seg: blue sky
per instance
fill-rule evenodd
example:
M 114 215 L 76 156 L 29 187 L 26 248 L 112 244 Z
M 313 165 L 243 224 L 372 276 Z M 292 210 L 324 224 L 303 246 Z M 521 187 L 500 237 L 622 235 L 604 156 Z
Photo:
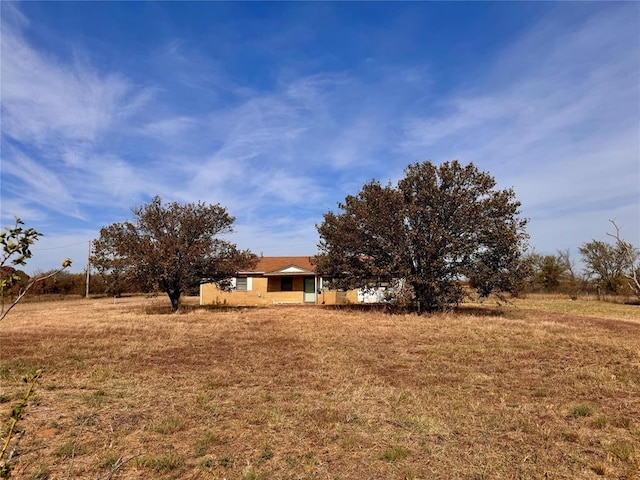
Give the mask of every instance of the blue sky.
M 1 2 L 1 225 L 10 225 L 15 215 L 46 235 L 37 244 L 26 272 L 53 269 L 67 256 L 74 259 L 74 272 L 86 267 L 87 242 L 98 235 L 100 227 L 131 218 L 130 209 L 160 195 L 166 201 L 222 203 L 236 219 L 235 233 L 228 237 L 240 246 L 265 255 L 314 255 L 321 215 L 371 179 L 396 182 L 409 162 L 430 160 L 436 163 L 457 159 L 491 173 L 501 187 L 513 187 L 529 222 L 532 247 L 541 254 L 569 248 L 577 261 L 579 245 L 612 231 L 608 219 L 615 219 L 624 238 L 640 246 L 640 4 L 636 2 L 348 3 L 77 2 Z

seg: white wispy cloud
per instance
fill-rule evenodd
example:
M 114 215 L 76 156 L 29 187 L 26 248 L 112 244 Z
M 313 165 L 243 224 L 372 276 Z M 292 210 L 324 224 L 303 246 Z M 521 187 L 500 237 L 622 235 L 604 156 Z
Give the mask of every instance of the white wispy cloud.
M 99 196 L 102 203 L 136 188 L 134 168 L 112 154 L 101 154 L 121 131 L 127 132 L 127 120 L 147 103 L 153 95 L 153 89 L 137 88 L 120 74 L 100 74 L 84 61 L 63 61 L 33 48 L 21 33 L 25 23 L 19 25 L 3 22 L 1 37 L 3 54 L 2 65 L 2 105 L 3 175 L 15 188 L 11 189 L 20 199 L 22 212 L 33 212 L 36 205 L 76 218 L 86 218 L 82 204 Z
M 195 126 L 197 120 L 186 116 L 179 116 L 152 121 L 141 128 L 141 133 L 164 141 L 171 142 L 177 137 L 181 137 L 186 132 Z
M 2 171 L 4 175 L 10 175 L 20 180 L 23 184 L 20 188 L 13 188 L 5 184 L 2 188 L 7 189 L 17 196 L 68 216 L 82 218 L 78 204 L 74 199 L 62 175 L 23 154 L 18 150 L 7 155 L 12 161 L 3 161 Z M 3 150 L 3 157 L 6 153 L 7 146 Z M 15 214 L 24 216 L 24 211 Z M 2 211 L 6 213 L 6 204 Z M 18 202 L 14 198 L 14 204 Z M 25 211 L 30 212 L 32 208 Z
M 114 74 L 101 77 L 96 73 L 80 66 L 62 65 L 54 58 L 49 58 L 36 51 L 11 29 L 2 28 L 2 51 L 12 53 L 3 55 L 2 68 L 2 106 L 5 123 L 3 134 L 22 142 L 26 142 L 45 148 L 62 140 L 71 141 L 78 140 L 95 141 L 98 134 L 111 126 L 115 118 L 126 111 L 132 93 L 130 84 L 120 76 Z

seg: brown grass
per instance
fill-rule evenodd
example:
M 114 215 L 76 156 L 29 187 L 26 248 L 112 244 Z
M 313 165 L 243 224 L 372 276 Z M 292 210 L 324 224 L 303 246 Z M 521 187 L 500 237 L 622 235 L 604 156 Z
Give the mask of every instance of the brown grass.
M 26 411 L 13 478 L 26 479 L 174 479 L 363 479 L 535 479 L 640 478 L 640 326 L 637 306 L 599 304 L 580 311 L 578 303 L 560 298 L 536 300 L 532 297 L 495 311 L 475 306 L 455 314 L 424 316 L 294 307 L 218 311 L 190 308 L 177 315 L 153 313 L 166 308 L 164 299 L 83 300 L 22 304 L 4 321 L 0 335 L 0 419 L 7 425 L 10 409 L 24 393 L 23 373 L 40 367 L 46 370 Z

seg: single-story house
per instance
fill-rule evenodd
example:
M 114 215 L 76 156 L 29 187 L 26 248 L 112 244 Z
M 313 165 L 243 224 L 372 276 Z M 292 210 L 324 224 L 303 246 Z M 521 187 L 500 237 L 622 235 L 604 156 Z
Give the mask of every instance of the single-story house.
M 342 291 L 329 290 L 323 289 L 322 279 L 316 272 L 311 256 L 281 256 L 277 257 L 261 257 L 256 265 L 252 270 L 239 272 L 231 281 L 232 288 L 229 292 L 219 289 L 215 283 L 201 283 L 200 288 L 200 305 L 240 305 L 251 306 L 281 304 L 325 304 L 329 305 L 371 302 L 371 298 L 356 290 Z

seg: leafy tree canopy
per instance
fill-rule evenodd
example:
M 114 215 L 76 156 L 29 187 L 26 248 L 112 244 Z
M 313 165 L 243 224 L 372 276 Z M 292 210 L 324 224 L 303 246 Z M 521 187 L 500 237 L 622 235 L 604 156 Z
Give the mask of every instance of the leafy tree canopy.
M 93 242 L 94 252 L 91 263 L 100 271 L 109 271 L 114 278 L 124 278 L 144 289 L 158 288 L 169 296 L 174 311 L 178 309 L 181 294 L 205 280 L 214 281 L 224 287 L 227 279 L 233 276 L 240 270 L 249 268 L 255 264 L 257 257 L 248 250 L 241 251 L 232 243 L 216 237 L 231 232 L 234 220 L 220 204 L 208 205 L 201 202 L 188 204 L 164 203 L 157 195 L 150 203 L 131 210 L 135 218 L 131 222 L 115 223 L 101 229 L 99 238 Z
M 519 204 L 512 189 L 498 190 L 494 178 L 471 164 L 463 167 L 457 160 L 436 166 L 429 162 L 410 164 L 405 171 L 405 177 L 395 186 L 383 186 L 375 180 L 365 184 L 356 196 L 349 195 L 339 206 L 341 213 L 328 212 L 317 229 L 320 235 L 319 254 L 316 261 L 319 273 L 332 278 L 332 285 L 337 288 L 365 288 L 383 284 L 412 289 L 411 295 L 421 310 L 432 311 L 446 309 L 459 303 L 465 297 L 461 281 L 467 279 L 482 297 L 495 292 L 518 292 L 525 264 L 521 261 L 528 237 L 525 231 L 526 220 L 519 217 Z

